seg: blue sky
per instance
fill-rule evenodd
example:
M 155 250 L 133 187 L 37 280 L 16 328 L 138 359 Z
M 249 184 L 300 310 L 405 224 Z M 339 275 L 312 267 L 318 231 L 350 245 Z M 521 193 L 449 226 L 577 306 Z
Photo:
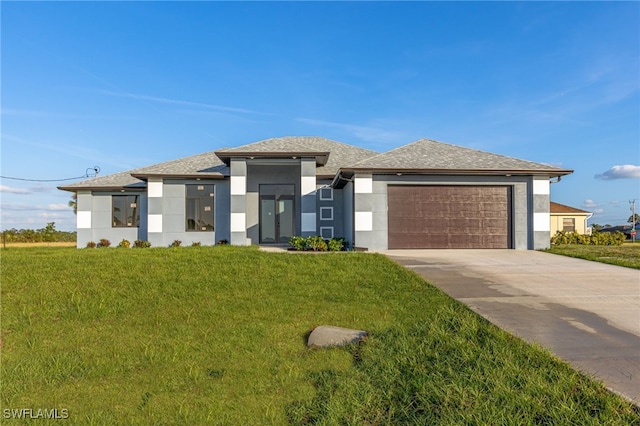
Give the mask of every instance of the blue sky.
M 552 200 L 596 213 L 590 223 L 623 224 L 630 215 L 629 200 L 640 197 L 640 3 L 588 2 L 584 3 L 328 2 L 202 2 L 184 3 L 162 2 L 1 2 L 1 175 L 33 179 L 60 179 L 84 175 L 87 168 L 99 165 L 102 175 L 218 149 L 287 135 L 316 135 L 383 152 L 423 137 L 575 170 L 552 187 Z M 1 228 L 42 228 L 54 220 L 58 229 L 73 230 L 76 218 L 67 206 L 71 194 L 55 188 L 65 182 L 30 182 L 1 179 Z

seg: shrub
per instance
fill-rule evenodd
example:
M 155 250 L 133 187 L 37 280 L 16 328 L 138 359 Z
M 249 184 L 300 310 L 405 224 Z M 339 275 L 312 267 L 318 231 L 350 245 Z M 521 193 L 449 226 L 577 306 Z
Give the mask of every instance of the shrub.
M 328 247 L 327 248 L 327 244 L 322 237 L 318 236 L 312 236 L 307 239 L 309 248 L 314 251 L 327 251 Z
M 335 238 L 335 237 L 327 241 L 328 250 L 331 251 L 341 251 L 345 249 L 345 242 L 344 238 Z
M 170 247 L 177 248 L 175 247 L 180 247 L 182 243 L 181 240 L 174 240 L 170 245 Z
M 626 239 L 626 235 L 618 230 L 614 233 L 594 231 L 591 235 L 583 235 L 575 232 L 558 231 L 551 239 L 551 244 L 558 245 L 576 244 L 579 245 L 620 245 L 624 243 Z
M 220 245 L 225 245 L 229 244 L 229 241 L 225 239 L 220 239 L 222 240 L 218 240 L 217 244 Z
M 90 241 L 86 244 L 86 248 L 96 248 L 97 245 L 96 244 L 94 241 Z
M 110 247 L 111 243 L 108 239 L 100 239 L 98 245 L 96 246 L 100 248 L 103 247 Z
M 135 240 L 134 243 L 134 248 L 147 248 L 151 247 L 151 243 L 147 241 L 139 240 Z
M 201 246 L 201 242 L 197 241 L 198 242 L 193 241 L 191 245 L 192 247 Z
M 125 248 L 129 248 L 131 247 L 131 243 L 128 240 L 124 239 L 118 244 L 118 247 Z
M 300 236 L 292 236 L 289 240 L 288 242 L 295 250 L 302 251 L 306 250 L 308 246 L 308 239 Z

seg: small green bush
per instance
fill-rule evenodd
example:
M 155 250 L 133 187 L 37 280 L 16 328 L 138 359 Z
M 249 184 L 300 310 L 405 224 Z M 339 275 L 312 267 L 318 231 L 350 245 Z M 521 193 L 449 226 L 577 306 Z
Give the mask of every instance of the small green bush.
M 201 246 L 201 242 L 197 241 L 193 241 L 191 245 L 192 247 Z
M 591 235 L 585 235 L 575 232 L 558 231 L 551 239 L 551 244 L 556 245 L 566 245 L 570 244 L 585 245 L 621 245 L 625 242 L 626 238 L 625 234 L 619 231 L 614 233 L 594 231 Z
M 335 238 L 335 237 L 327 241 L 328 250 L 331 251 L 341 251 L 345 249 L 345 242 L 344 238 Z
M 98 245 L 96 246 L 100 248 L 103 247 L 110 247 L 111 243 L 108 239 L 100 239 Z
M 181 246 L 182 243 L 181 240 L 174 240 L 170 245 L 170 247 L 176 248 Z
M 308 246 L 308 239 L 300 236 L 292 236 L 289 240 L 288 242 L 295 250 L 302 251 L 306 250 Z
M 222 240 L 218 240 L 217 244 L 220 245 L 228 245 L 229 243 L 230 242 L 226 239 L 220 239 Z
M 128 240 L 124 239 L 118 244 L 118 247 L 123 248 L 129 248 L 131 247 L 131 243 Z
M 135 240 L 134 243 L 134 248 L 147 248 L 151 247 L 151 243 L 147 241 L 139 240 Z
M 86 248 L 96 248 L 97 245 L 96 244 L 94 241 L 90 241 L 86 244 Z
M 327 244 L 322 237 L 318 236 L 310 236 L 312 237 L 308 237 L 308 246 L 311 250 L 316 251 L 327 251 L 328 247 Z

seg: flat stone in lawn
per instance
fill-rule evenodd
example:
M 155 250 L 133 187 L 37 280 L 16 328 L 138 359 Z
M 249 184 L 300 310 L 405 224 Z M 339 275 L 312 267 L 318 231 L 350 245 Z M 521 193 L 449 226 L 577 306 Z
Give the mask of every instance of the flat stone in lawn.
M 344 346 L 357 341 L 365 337 L 368 333 L 362 330 L 357 330 L 333 326 L 323 325 L 315 328 L 309 336 L 307 345 L 310 347 L 314 346 L 321 347 Z

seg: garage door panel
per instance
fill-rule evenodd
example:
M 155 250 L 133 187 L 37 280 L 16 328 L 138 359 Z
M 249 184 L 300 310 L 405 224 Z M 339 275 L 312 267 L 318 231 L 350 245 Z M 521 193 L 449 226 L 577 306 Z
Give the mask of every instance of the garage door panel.
M 389 185 L 388 190 L 388 240 L 389 248 L 508 248 L 510 244 L 510 189 L 506 186 L 397 186 Z

